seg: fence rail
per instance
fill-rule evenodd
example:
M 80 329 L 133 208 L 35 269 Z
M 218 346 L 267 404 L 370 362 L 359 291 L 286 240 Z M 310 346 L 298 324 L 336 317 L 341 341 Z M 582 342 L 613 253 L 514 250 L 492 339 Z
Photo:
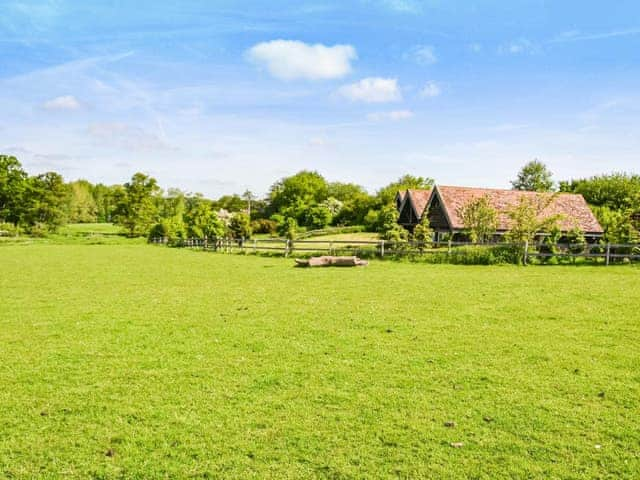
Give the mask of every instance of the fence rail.
M 519 262 L 526 264 L 532 259 L 539 259 L 544 262 L 552 258 L 575 260 L 581 258 L 597 261 L 601 260 L 606 265 L 624 260 L 629 261 L 640 260 L 640 244 L 609 244 L 586 243 L 577 244 L 563 243 L 552 244 L 543 242 L 536 242 L 520 244 L 492 242 L 488 243 L 476 243 L 455 241 L 414 242 L 403 242 L 360 240 L 291 240 L 276 238 L 235 239 L 225 238 L 191 238 L 174 241 L 159 237 L 151 239 L 151 243 L 187 248 L 193 248 L 226 253 L 282 253 L 285 257 L 297 253 L 304 254 L 347 254 L 374 257 L 440 255 L 454 255 L 462 247 L 475 247 L 512 249 Z

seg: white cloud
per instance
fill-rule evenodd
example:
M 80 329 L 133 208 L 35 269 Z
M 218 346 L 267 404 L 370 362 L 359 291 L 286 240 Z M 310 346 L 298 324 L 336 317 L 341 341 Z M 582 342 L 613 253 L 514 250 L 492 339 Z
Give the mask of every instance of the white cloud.
M 596 40 L 619 37 L 640 35 L 640 28 L 634 28 L 619 30 L 613 30 L 608 32 L 585 34 L 577 30 L 570 30 L 561 33 L 551 40 L 551 43 Z
M 122 123 L 115 122 L 113 123 L 97 123 L 89 125 L 87 132 L 98 143 L 104 146 L 113 147 L 127 150 L 142 151 L 175 150 L 156 134 L 135 126 Z
M 420 5 L 418 2 L 411 0 L 381 0 L 381 4 L 389 9 L 397 12 L 406 13 L 417 13 L 421 11 Z
M 387 120 L 396 121 L 402 120 L 410 118 L 414 116 L 413 112 L 409 110 L 396 110 L 398 111 L 382 112 L 377 112 L 371 113 L 366 116 L 369 121 L 383 121 Z
M 420 92 L 420 96 L 423 98 L 431 98 L 439 96 L 441 93 L 441 89 L 437 83 L 431 81 L 427 82 Z
M 540 49 L 536 44 L 525 38 L 521 38 L 499 47 L 499 52 L 505 54 L 511 54 L 515 55 L 522 54 L 529 54 L 538 53 Z
M 397 79 L 393 78 L 386 78 L 370 77 L 362 79 L 358 82 L 342 86 L 338 91 L 339 94 L 352 101 L 360 101 L 368 103 L 384 103 L 402 100 L 402 96 L 399 88 L 397 84 Z
M 75 97 L 71 95 L 61 96 L 51 99 L 47 101 L 43 104 L 43 108 L 47 110 L 58 111 L 70 111 L 77 110 L 81 108 L 81 104 Z
M 320 44 L 311 45 L 300 41 L 284 40 L 274 40 L 257 44 L 247 51 L 246 55 L 249 60 L 266 68 L 272 76 L 282 79 L 289 80 L 300 78 L 314 80 L 340 78 L 351 72 L 351 61 L 357 59 L 357 53 L 354 47 L 350 45 L 335 45 L 330 47 Z
M 482 51 L 482 45 L 478 43 L 472 43 L 468 45 L 468 49 L 472 52 L 474 53 L 478 53 Z
M 406 53 L 403 58 L 412 60 L 421 65 L 430 65 L 435 64 L 438 60 L 435 52 L 435 48 L 430 45 L 418 45 L 414 47 Z

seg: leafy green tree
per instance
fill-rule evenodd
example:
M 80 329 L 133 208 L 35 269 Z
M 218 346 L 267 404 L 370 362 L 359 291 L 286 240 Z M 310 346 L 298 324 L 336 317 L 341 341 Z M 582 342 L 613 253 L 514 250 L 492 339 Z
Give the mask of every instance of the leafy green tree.
M 201 197 L 196 201 L 192 198 L 185 213 L 184 218 L 187 229 L 187 236 L 197 238 L 221 238 L 225 236 L 226 227 L 213 210 L 211 202 Z
M 186 194 L 178 188 L 169 188 L 164 196 L 158 198 L 158 213 L 161 218 L 182 218 L 186 210 L 187 206 Z
M 614 173 L 610 174 L 595 176 L 589 178 L 573 180 L 569 182 L 560 182 L 560 191 L 581 194 L 590 205 L 600 207 L 606 207 L 613 210 L 640 210 L 640 175 L 634 175 L 626 173 Z
M 243 213 L 237 213 L 232 216 L 230 221 L 228 229 L 231 237 L 235 239 L 249 239 L 252 234 L 250 218 L 247 214 Z
M 330 208 L 323 203 L 323 204 L 310 207 L 305 213 L 305 225 L 313 229 L 323 229 L 330 225 L 332 218 L 332 214 Z
M 412 237 L 414 241 L 418 243 L 418 248 L 421 253 L 426 249 L 430 247 L 433 240 L 433 231 L 430 226 L 428 215 L 423 215 L 420 223 L 414 227 Z
M 116 223 L 124 227 L 130 236 L 146 236 L 158 216 L 158 208 L 155 200 L 161 191 L 155 179 L 142 173 L 137 173 L 132 176 L 130 181 L 124 184 L 124 188 L 116 193 L 116 207 L 114 212 L 114 216 Z
M 275 216 L 274 220 L 278 221 L 277 232 L 278 235 L 289 240 L 294 240 L 296 236 L 298 228 L 297 222 L 294 218 L 288 217 L 281 217 Z
M 121 185 L 108 186 L 100 183 L 92 186 L 91 190 L 96 206 L 97 222 L 113 222 L 113 216 L 116 206 L 116 193 L 122 189 Z
M 486 195 L 470 201 L 459 209 L 457 213 L 460 217 L 471 241 L 475 243 L 483 243 L 491 239 L 498 227 L 498 213 L 492 205 L 490 197 Z
M 516 180 L 511 182 L 514 190 L 521 190 L 543 192 L 548 192 L 553 190 L 553 185 L 552 174 L 544 163 L 536 159 L 526 164 L 520 171 L 517 176 Z
M 0 155 L 0 222 L 9 222 L 17 225 L 20 221 L 24 213 L 24 196 L 28 186 L 27 179 L 27 173 L 23 170 L 19 161 L 13 156 Z
M 302 171 L 292 176 L 284 178 L 272 185 L 269 194 L 269 202 L 272 213 L 279 213 L 284 214 L 285 211 L 293 207 L 298 210 L 304 210 L 308 207 L 320 203 L 328 198 L 328 185 L 325 179 L 319 173 L 310 171 Z
M 621 210 L 617 209 L 613 209 L 607 206 L 593 207 L 594 213 L 603 229 L 604 230 L 603 241 L 617 244 L 632 243 L 637 243 L 640 237 L 640 233 L 632 218 L 628 209 Z
M 328 190 L 327 195 L 336 199 L 343 203 L 347 202 L 353 199 L 369 195 L 362 186 L 352 183 L 332 182 L 328 184 Z
M 69 184 L 70 191 L 69 200 L 69 221 L 73 223 L 96 223 L 98 208 L 94 197 L 92 193 L 92 185 L 87 180 L 78 180 Z
M 27 190 L 25 194 L 27 209 L 25 215 L 26 223 L 32 227 L 37 227 L 38 230 L 45 229 L 49 231 L 55 231 L 67 221 L 67 207 L 69 190 L 60 174 L 53 172 L 48 172 L 37 176 L 29 178 Z
M 561 215 L 543 215 L 544 211 L 554 199 L 554 194 L 548 194 L 529 198 L 525 197 L 521 198 L 517 205 L 508 210 L 507 213 L 510 219 L 510 229 L 505 238 L 510 242 L 517 243 L 532 242 L 538 233 L 550 232 L 559 227 L 558 223 L 561 218 Z
M 217 201 L 213 202 L 213 206 L 215 210 L 223 209 L 232 212 L 238 212 L 242 211 L 246 209 L 247 203 L 245 199 L 239 195 L 234 194 L 232 195 L 225 195 L 219 198 Z

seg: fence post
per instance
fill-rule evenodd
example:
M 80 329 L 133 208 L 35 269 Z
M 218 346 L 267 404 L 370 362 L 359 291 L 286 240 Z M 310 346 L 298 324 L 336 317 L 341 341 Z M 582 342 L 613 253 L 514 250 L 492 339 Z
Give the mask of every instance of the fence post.
M 384 257 L 385 249 L 384 250 L 385 244 L 385 240 L 383 239 L 382 238 L 380 246 L 380 250 L 381 258 L 383 258 Z
M 242 237 L 241 238 L 241 252 L 244 253 L 245 253 L 245 248 L 244 244 L 245 240 L 244 236 Z
M 450 255 L 452 251 L 452 241 L 450 237 L 448 240 L 448 250 L 447 254 Z
M 529 244 L 528 240 L 525 240 L 524 249 L 523 264 L 526 265 L 527 265 L 528 254 L 528 250 Z
M 253 243 L 253 250 L 254 254 L 257 253 L 257 242 L 256 238 L 254 238 Z
M 287 239 L 285 245 L 285 249 L 284 254 L 285 258 L 288 257 L 289 251 L 290 241 L 291 240 Z
M 329 255 L 333 255 L 333 242 L 330 242 L 329 245 Z
M 611 245 L 609 241 L 606 246 L 606 258 L 605 262 L 607 267 L 610 263 L 610 249 Z

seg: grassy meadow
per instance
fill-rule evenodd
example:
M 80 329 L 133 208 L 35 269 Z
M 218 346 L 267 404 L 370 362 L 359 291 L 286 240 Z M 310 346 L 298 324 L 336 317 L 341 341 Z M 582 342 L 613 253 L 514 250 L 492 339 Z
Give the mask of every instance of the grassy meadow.
M 360 269 L 295 269 L 291 259 L 207 253 L 134 244 L 95 245 L 34 243 L 0 245 L 0 478 L 638 478 L 640 470 L 640 275 L 639 267 L 471 267 L 375 261 Z

